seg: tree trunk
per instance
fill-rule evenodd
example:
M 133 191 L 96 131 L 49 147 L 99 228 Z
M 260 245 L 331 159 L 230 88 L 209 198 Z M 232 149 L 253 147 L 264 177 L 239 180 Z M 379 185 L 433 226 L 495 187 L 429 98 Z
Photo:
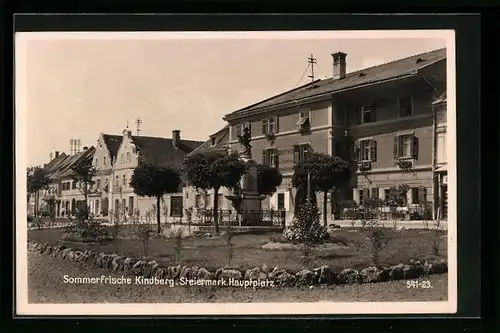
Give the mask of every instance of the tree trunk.
M 218 235 L 219 233 L 218 213 L 218 194 L 219 188 L 214 188 L 214 205 L 213 210 L 214 210 L 213 214 L 214 220 L 214 224 L 215 234 Z
M 324 194 L 323 203 L 323 223 L 326 228 L 327 226 L 327 203 L 328 191 L 324 191 L 323 194 Z
M 38 214 L 38 206 L 39 196 L 39 192 L 38 189 L 35 193 L 34 208 L 34 216 L 37 216 Z
M 161 232 L 161 217 L 160 212 L 161 198 L 159 195 L 157 198 L 157 203 L 156 207 L 157 211 L 156 213 L 157 217 L 157 233 L 160 234 Z

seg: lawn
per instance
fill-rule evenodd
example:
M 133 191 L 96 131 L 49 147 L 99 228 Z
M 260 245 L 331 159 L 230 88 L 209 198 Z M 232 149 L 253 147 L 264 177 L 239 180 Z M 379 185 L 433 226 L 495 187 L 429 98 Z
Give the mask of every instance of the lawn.
M 314 249 L 308 261 L 304 262 L 302 251 L 295 249 L 272 250 L 260 248 L 265 244 L 280 237 L 280 233 L 254 234 L 235 235 L 232 240 L 233 246 L 233 254 L 230 262 L 225 237 L 215 238 L 206 238 L 184 239 L 180 253 L 179 261 L 183 265 L 204 267 L 209 270 L 214 270 L 220 267 L 229 266 L 244 270 L 259 266 L 266 265 L 270 267 L 278 266 L 293 271 L 299 271 L 305 267 L 312 268 L 327 265 L 334 271 L 339 271 L 345 268 L 365 268 L 371 264 L 371 243 L 359 229 L 341 229 L 335 230 L 331 240 L 332 244 L 327 248 Z M 389 228 L 391 235 L 391 240 L 381 253 L 380 258 L 380 265 L 394 265 L 400 263 L 408 263 L 410 259 L 424 260 L 437 258 L 432 253 L 432 232 L 420 230 L 403 230 L 395 231 Z M 122 238 L 108 243 L 94 244 L 65 242 L 60 240 L 63 229 L 57 229 L 29 230 L 28 237 L 30 241 L 52 245 L 61 244 L 78 250 L 91 249 L 99 252 L 112 253 L 117 253 L 134 258 L 142 258 L 143 254 L 141 242 L 131 237 L 131 226 L 124 226 L 121 233 Z M 157 261 L 162 266 L 167 266 L 175 264 L 175 240 L 169 240 L 160 236 L 156 236 L 151 239 L 149 244 L 148 259 Z M 447 245 L 446 234 L 442 234 L 440 248 L 440 258 L 447 258 Z
M 423 301 L 445 301 L 447 297 L 447 274 L 433 275 L 425 279 L 430 281 L 432 288 L 428 289 L 414 288 L 407 288 L 405 280 L 371 284 L 353 285 L 340 285 L 310 288 L 308 287 L 248 289 L 224 287 L 177 287 L 173 288 L 157 285 L 67 284 L 63 282 L 63 276 L 67 275 L 71 277 L 97 277 L 101 275 L 119 277 L 119 273 L 114 273 L 107 270 L 88 266 L 83 263 L 76 263 L 39 254 L 29 253 L 28 258 L 28 303 L 202 303 L 281 302 L 308 302 L 323 301 L 346 302 L 393 302 L 404 301 L 408 302 Z

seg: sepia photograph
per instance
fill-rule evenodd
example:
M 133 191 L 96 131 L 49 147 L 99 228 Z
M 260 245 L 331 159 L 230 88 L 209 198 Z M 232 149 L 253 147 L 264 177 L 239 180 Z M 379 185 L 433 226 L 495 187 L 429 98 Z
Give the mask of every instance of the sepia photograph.
M 128 32 L 18 32 L 15 36 L 16 214 L 16 312 L 21 315 L 165 315 L 425 314 L 456 313 L 457 307 L 455 37 L 454 30 L 354 30 L 342 31 Z

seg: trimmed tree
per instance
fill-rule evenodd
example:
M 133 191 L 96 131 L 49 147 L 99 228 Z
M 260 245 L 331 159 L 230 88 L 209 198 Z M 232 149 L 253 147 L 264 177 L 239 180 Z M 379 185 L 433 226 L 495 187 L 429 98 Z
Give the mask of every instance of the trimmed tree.
M 224 152 L 209 152 L 196 154 L 189 156 L 184 160 L 183 166 L 189 184 L 199 190 L 206 191 L 213 188 L 214 196 L 213 214 L 214 222 L 214 230 L 217 235 L 219 233 L 218 212 L 218 194 L 221 187 L 232 189 L 238 188 L 242 177 L 245 173 L 247 168 L 245 163 L 241 161 L 237 153 L 228 154 Z
M 86 219 L 89 215 L 88 200 L 88 196 L 94 183 L 93 178 L 95 176 L 97 169 L 93 164 L 92 156 L 89 157 L 82 159 L 73 165 L 71 167 L 72 173 L 71 177 L 76 184 L 76 186 L 84 196 L 85 200 L 84 214 Z
M 32 167 L 27 167 L 27 192 L 28 194 L 27 199 L 29 203 L 30 194 L 35 196 L 34 201 L 35 199 L 34 206 L 34 215 L 36 216 L 38 212 L 38 201 L 39 191 L 44 189 L 48 189 L 50 181 L 49 179 L 40 166 L 36 166 Z
M 277 187 L 281 185 L 283 178 L 281 172 L 277 168 L 273 167 L 263 164 L 257 164 L 258 193 L 262 195 L 271 195 L 277 191 Z
M 181 178 L 179 173 L 175 169 L 154 164 L 145 163 L 147 164 L 141 164 L 137 167 L 134 170 L 130 184 L 134 188 L 134 193 L 140 196 L 155 197 L 156 201 L 157 234 L 161 234 L 161 215 L 160 210 L 162 197 L 167 194 L 180 192 L 181 182 Z
M 298 204 L 303 205 L 304 201 L 307 197 L 307 182 L 308 174 L 310 173 L 311 200 L 315 203 L 315 192 L 323 192 L 323 224 L 327 226 L 327 209 L 328 193 L 345 185 L 349 180 L 351 167 L 349 163 L 338 157 L 319 153 L 310 153 L 294 167 L 294 172 L 292 180 L 292 185 L 298 189 L 297 193 L 299 197 L 296 201 Z

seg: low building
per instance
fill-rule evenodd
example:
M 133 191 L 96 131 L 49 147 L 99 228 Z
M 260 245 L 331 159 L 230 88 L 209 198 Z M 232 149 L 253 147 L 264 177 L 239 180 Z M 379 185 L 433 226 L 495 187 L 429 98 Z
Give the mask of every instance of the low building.
M 113 181 L 110 188 L 110 202 L 112 212 L 117 210 L 124 214 L 130 216 L 137 208 L 143 217 L 147 211 L 153 209 L 156 204 L 156 198 L 143 197 L 137 196 L 130 184 L 131 178 L 136 167 L 142 163 L 151 163 L 176 169 L 180 172 L 184 158 L 191 152 L 204 142 L 181 139 L 179 130 L 172 130 L 172 138 L 167 138 L 143 136 L 133 136 L 131 131 L 124 130 L 121 142 L 117 152 L 117 157 L 113 165 Z M 185 205 L 184 200 L 185 196 L 181 190 L 179 193 L 165 195 L 162 201 L 161 216 L 163 221 L 174 221 L 182 219 Z
M 57 175 L 60 190 L 58 199 L 59 215 L 63 217 L 74 216 L 76 209 L 86 204 L 83 189 L 82 190 L 73 178 L 74 174 L 72 167 L 83 160 L 92 159 L 95 151 L 95 147 L 89 147 L 91 148 L 84 147 L 84 151 L 68 156 L 68 157 L 64 167 L 60 168 Z

